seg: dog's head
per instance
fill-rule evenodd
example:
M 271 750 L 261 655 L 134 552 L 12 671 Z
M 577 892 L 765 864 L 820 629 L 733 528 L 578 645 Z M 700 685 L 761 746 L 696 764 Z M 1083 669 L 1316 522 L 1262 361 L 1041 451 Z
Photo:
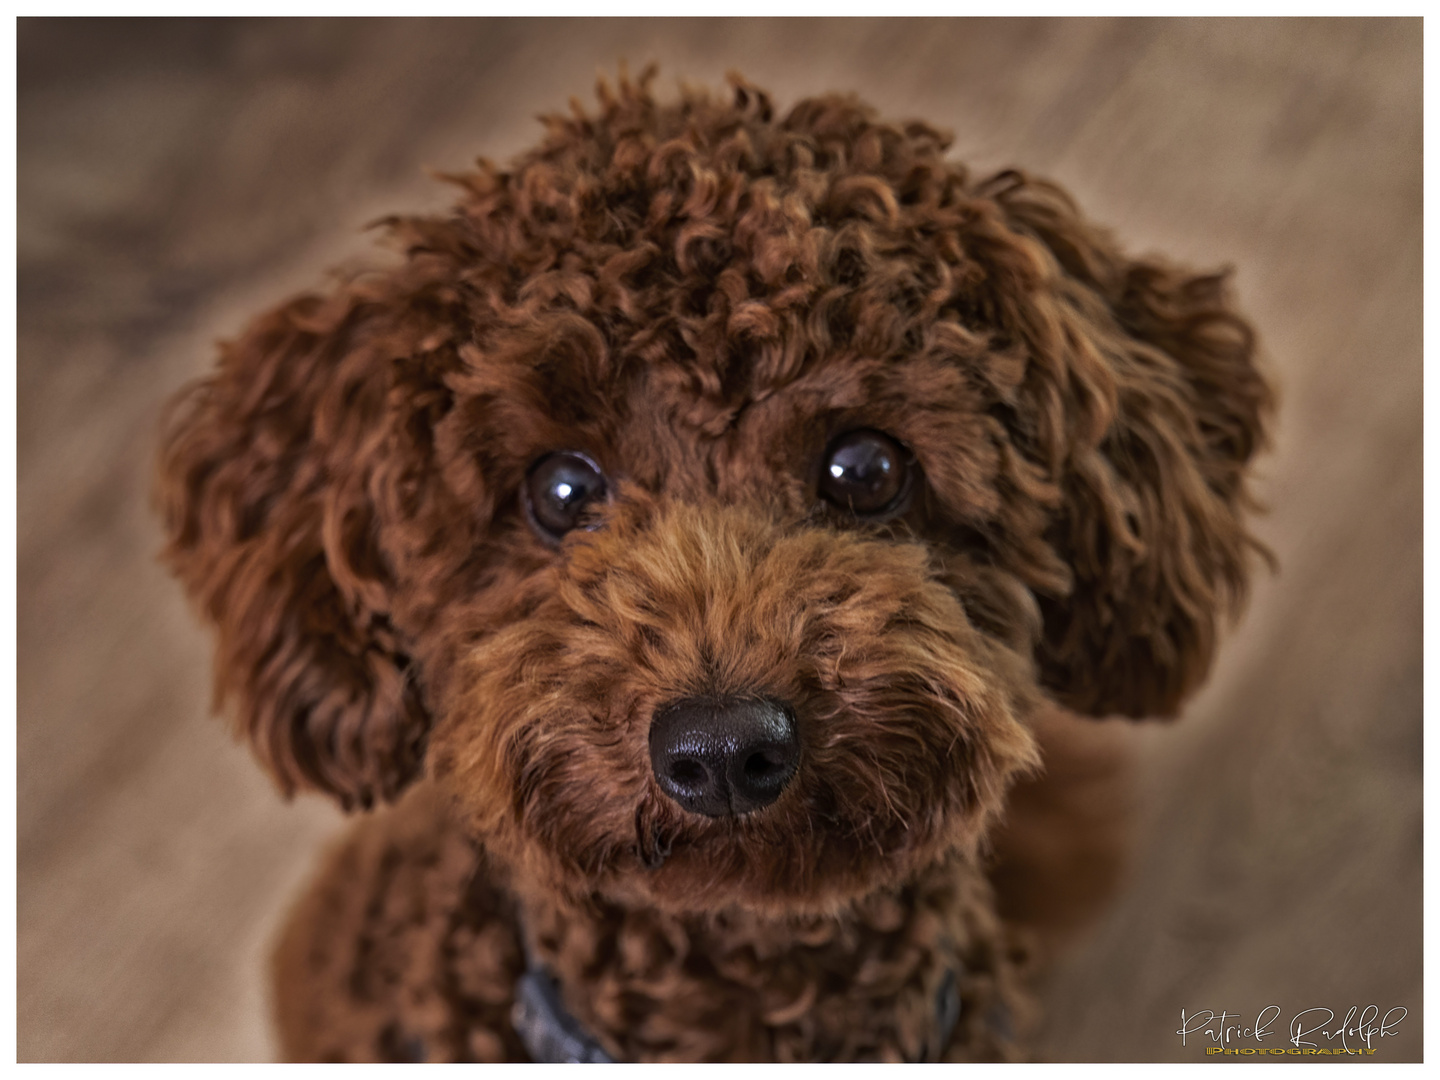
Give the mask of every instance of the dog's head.
M 392 218 L 400 265 L 281 306 L 224 349 L 218 372 L 184 395 L 166 433 L 161 484 L 171 563 L 219 629 L 217 685 L 282 787 L 323 789 L 350 805 L 390 799 L 425 769 L 454 793 L 474 828 L 498 854 L 553 886 L 631 894 L 678 909 L 731 903 L 820 908 L 889 883 L 982 837 L 1012 776 L 1035 760 L 1025 718 L 1043 697 L 1086 715 L 1171 715 L 1210 667 L 1218 621 L 1243 598 L 1252 553 L 1245 476 L 1270 405 L 1247 325 L 1228 308 L 1222 280 L 1128 259 L 1054 187 L 1012 172 L 978 181 L 942 157 L 948 140 L 922 124 L 886 126 L 849 98 L 809 99 L 778 120 L 765 94 L 738 83 L 731 98 L 657 106 L 642 81 L 603 91 L 600 115 L 550 119 L 548 139 L 506 172 L 481 163 L 452 216 Z

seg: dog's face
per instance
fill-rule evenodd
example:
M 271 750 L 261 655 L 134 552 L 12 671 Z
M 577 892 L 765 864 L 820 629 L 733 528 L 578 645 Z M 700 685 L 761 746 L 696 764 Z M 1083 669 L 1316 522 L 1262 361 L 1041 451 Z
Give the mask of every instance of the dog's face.
M 452 217 L 394 219 L 403 265 L 279 308 L 226 349 L 218 373 L 189 393 L 167 436 L 162 487 L 174 566 L 220 629 L 218 684 L 282 786 L 326 789 L 348 804 L 390 798 L 425 769 L 449 789 L 486 845 L 545 887 L 603 891 L 690 911 L 737 902 L 793 910 L 825 908 L 893 882 L 981 838 L 1014 774 L 1035 762 L 1026 716 L 1046 696 L 1084 714 L 1168 715 L 1209 669 L 1217 618 L 1244 595 L 1249 554 L 1244 477 L 1269 405 L 1246 325 L 1226 308 L 1220 281 L 1126 260 L 1053 188 L 1010 173 L 978 183 L 941 158 L 946 142 L 925 126 L 885 127 L 848 99 L 809 100 L 778 121 L 763 94 L 740 86 L 733 101 L 656 106 L 643 87 L 623 85 L 597 118 L 553 119 L 549 140 L 511 169 L 460 177 L 466 195 Z

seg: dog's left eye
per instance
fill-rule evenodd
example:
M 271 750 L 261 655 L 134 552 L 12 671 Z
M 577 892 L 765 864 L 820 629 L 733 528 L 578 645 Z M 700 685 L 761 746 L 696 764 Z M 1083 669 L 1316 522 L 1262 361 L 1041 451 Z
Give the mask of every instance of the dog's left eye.
M 831 502 L 859 517 L 876 518 L 892 513 L 901 508 L 909 491 L 909 455 L 896 440 L 879 431 L 861 429 L 838 436 L 826 450 L 819 483 L 820 493 Z
M 580 524 L 587 508 L 605 497 L 607 490 L 605 477 L 596 464 L 583 454 L 569 450 L 549 454 L 537 460 L 528 471 L 523 489 L 524 499 L 531 522 L 545 538 L 555 541 Z

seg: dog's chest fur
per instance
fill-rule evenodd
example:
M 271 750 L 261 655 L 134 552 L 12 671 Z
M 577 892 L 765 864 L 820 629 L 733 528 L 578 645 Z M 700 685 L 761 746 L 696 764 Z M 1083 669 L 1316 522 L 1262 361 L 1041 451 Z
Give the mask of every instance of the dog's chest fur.
M 526 970 L 526 954 L 556 976 L 565 1006 L 611 1056 L 623 1061 L 995 1060 L 1012 1056 L 1009 1033 L 1022 1005 L 1017 974 L 983 878 L 958 864 L 936 870 L 914 884 L 872 898 L 844 918 L 789 919 L 782 923 L 736 912 L 699 919 L 681 919 L 600 902 L 565 906 L 520 902 L 481 853 L 451 823 L 439 800 L 423 786 L 396 808 L 363 820 L 334 854 L 330 873 L 294 915 L 285 936 L 304 948 L 281 948 L 278 1018 L 286 1055 L 314 1060 L 523 1060 L 527 1052 L 511 1021 L 516 984 Z M 948 973 L 956 974 L 961 1008 L 946 1046 L 938 1047 L 937 1001 Z

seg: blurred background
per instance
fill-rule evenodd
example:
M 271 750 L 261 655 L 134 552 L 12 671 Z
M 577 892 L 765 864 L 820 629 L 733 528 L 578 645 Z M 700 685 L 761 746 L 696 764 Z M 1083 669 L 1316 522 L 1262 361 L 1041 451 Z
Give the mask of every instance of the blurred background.
M 1135 852 L 1123 898 L 1048 982 L 1040 1053 L 1055 1060 L 1201 1060 L 1206 1039 L 1180 1047 L 1180 1011 L 1365 1007 L 1410 1009 L 1375 1059 L 1421 1059 L 1422 32 L 1420 20 L 170 21 L 20 20 L 18 32 L 18 1055 L 23 1060 L 267 1060 L 273 1052 L 264 991 L 270 935 L 341 815 L 313 796 L 286 805 L 209 711 L 209 641 L 154 558 L 161 539 L 146 499 L 160 403 L 211 364 L 215 339 L 236 333 L 246 318 L 369 249 L 361 227 L 387 210 L 443 208 L 449 194 L 421 168 L 462 170 L 480 153 L 501 161 L 539 138 L 538 114 L 590 96 L 596 73 L 658 60 L 662 96 L 684 81 L 718 87 L 732 68 L 771 90 L 781 109 L 813 92 L 853 89 L 892 119 L 920 117 L 955 131 L 954 153 L 982 170 L 1017 164 L 1058 180 L 1135 252 L 1158 251 L 1201 268 L 1229 265 L 1283 395 L 1274 451 L 1262 462 L 1260 492 L 1272 509 L 1258 529 L 1280 559 L 1279 575 L 1262 579 L 1208 686 L 1178 724 L 1125 728 L 1142 766 Z

